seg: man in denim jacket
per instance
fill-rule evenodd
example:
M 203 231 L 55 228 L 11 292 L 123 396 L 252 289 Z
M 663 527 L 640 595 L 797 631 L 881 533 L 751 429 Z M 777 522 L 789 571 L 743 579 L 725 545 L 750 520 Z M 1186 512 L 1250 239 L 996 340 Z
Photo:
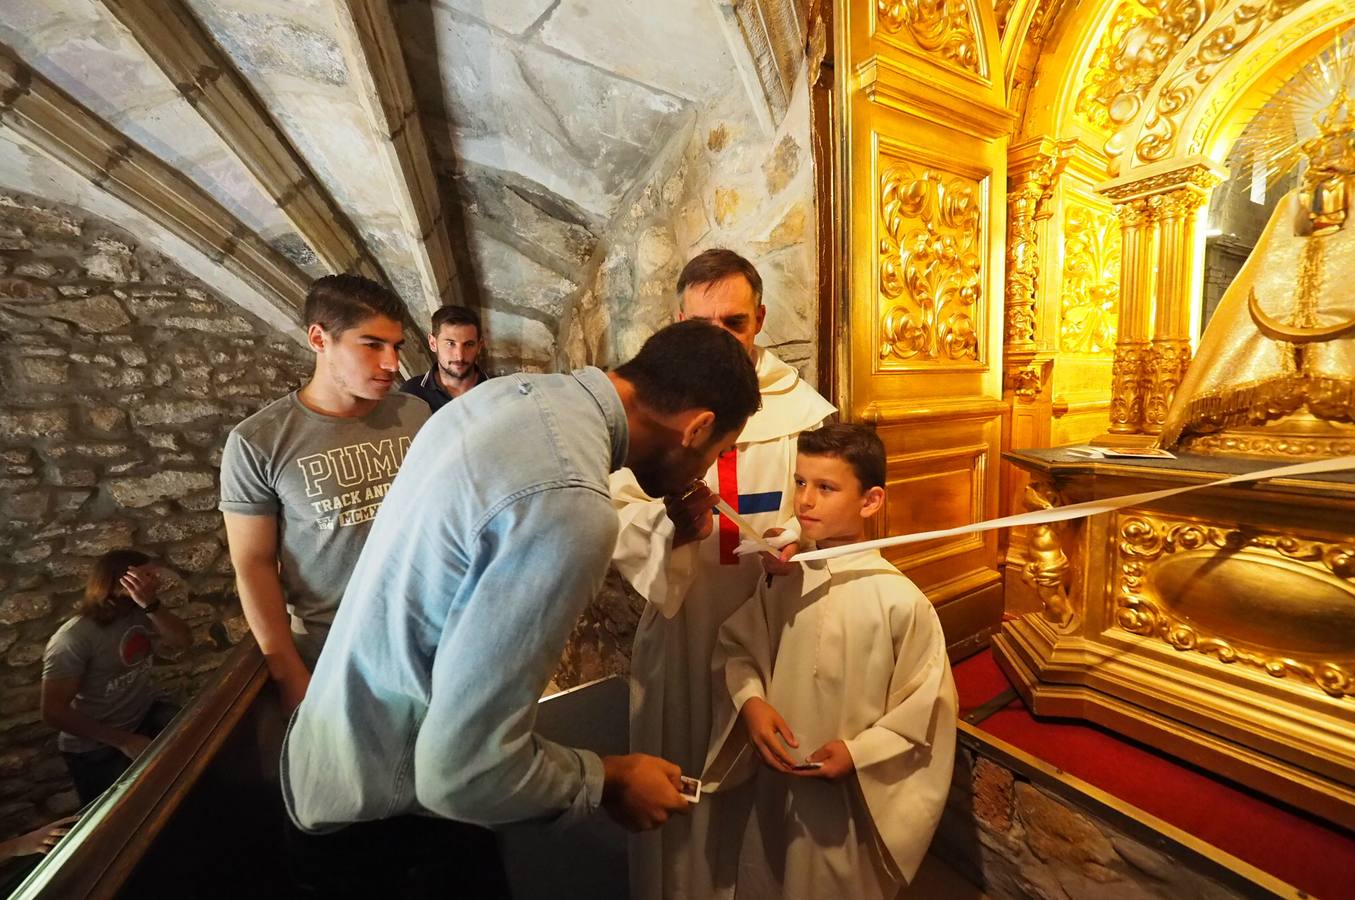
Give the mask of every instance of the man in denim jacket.
M 619 529 L 608 491 L 608 473 L 627 465 L 648 494 L 663 497 L 700 476 L 735 440 L 759 402 L 757 375 L 745 351 L 734 338 L 710 324 L 692 321 L 669 326 L 653 336 L 634 359 L 609 374 L 591 367 L 569 374 L 519 375 L 495 379 L 452 404 L 420 431 L 382 504 L 336 617 L 306 697 L 291 721 L 282 757 L 283 794 L 289 813 L 301 830 L 324 833 L 357 822 L 427 814 L 485 827 L 527 819 L 576 820 L 602 806 L 623 825 L 636 830 L 656 827 L 685 808 L 675 764 L 643 754 L 601 758 L 590 752 L 561 746 L 533 734 L 536 706 L 576 618 L 601 586 Z

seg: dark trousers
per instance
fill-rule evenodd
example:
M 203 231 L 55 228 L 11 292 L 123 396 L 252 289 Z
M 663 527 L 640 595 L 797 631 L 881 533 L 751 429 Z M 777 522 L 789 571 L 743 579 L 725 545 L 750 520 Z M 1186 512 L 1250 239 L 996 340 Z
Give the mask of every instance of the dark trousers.
M 357 823 L 331 833 L 317 835 L 304 833 L 288 820 L 288 864 L 300 897 L 342 900 L 379 897 L 406 900 L 508 900 L 511 896 L 496 836 L 489 829 L 443 819 L 408 815 L 385 820 Z
M 97 799 L 132 763 L 122 752 L 112 746 L 101 746 L 96 749 L 83 752 L 62 752 L 82 807 Z M 179 706 L 164 700 L 156 700 L 144 719 L 134 730 L 139 734 L 153 738 L 161 732 L 179 711 Z

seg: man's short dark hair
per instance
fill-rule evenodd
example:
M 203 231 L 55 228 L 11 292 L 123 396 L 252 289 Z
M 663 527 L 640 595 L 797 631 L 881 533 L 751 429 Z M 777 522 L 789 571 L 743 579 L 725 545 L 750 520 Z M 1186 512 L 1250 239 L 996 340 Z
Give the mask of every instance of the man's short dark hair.
M 307 294 L 304 307 L 304 322 L 307 327 L 315 323 L 334 338 L 374 316 L 381 316 L 403 324 L 405 307 L 398 295 L 388 288 L 362 276 L 350 274 L 336 274 L 322 277 L 313 282 Z
M 662 414 L 673 414 L 695 409 L 705 409 L 715 413 L 715 432 L 722 435 L 740 426 L 759 408 L 760 396 L 756 371 L 745 348 L 732 336 L 722 329 L 701 320 L 686 320 L 663 328 L 648 339 L 635 357 L 617 368 L 615 373 L 634 386 L 639 402 Z
M 437 337 L 443 325 L 458 326 L 473 326 L 476 330 L 477 340 L 479 339 L 482 329 L 480 316 L 473 310 L 463 306 L 455 305 L 444 305 L 434 312 L 431 322 L 431 334 Z
M 677 280 L 676 289 L 679 299 L 688 286 L 713 284 L 733 275 L 743 275 L 751 288 L 757 304 L 762 302 L 762 280 L 753 264 L 739 254 L 725 248 L 713 248 L 705 251 L 690 260 L 684 267 Z
M 801 432 L 797 440 L 797 449 L 802 454 L 814 456 L 829 456 L 843 460 L 851 466 L 859 481 L 863 492 L 875 487 L 884 487 L 886 474 L 886 456 L 883 443 L 873 428 L 860 424 L 828 424 L 818 429 Z

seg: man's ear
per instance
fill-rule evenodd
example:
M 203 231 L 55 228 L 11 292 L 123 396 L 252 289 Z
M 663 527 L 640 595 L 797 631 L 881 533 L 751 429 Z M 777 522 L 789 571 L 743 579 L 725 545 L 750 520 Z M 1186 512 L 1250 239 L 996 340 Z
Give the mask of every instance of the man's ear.
M 767 312 L 767 307 L 759 301 L 755 313 L 756 328 L 754 334 L 760 333 L 763 327 Z
M 435 334 L 429 333 L 427 340 L 429 350 L 436 356 L 438 349 L 438 340 Z
M 714 412 L 707 410 L 699 410 L 691 415 L 682 431 L 682 446 L 689 449 L 702 447 L 712 438 L 715 420 Z
M 331 341 L 330 337 L 318 323 L 311 323 L 307 329 L 307 342 L 311 349 L 317 353 L 323 352 Z
M 866 491 L 863 496 L 861 513 L 863 518 L 868 518 L 878 513 L 883 506 L 885 497 L 885 493 L 882 487 L 876 486 Z

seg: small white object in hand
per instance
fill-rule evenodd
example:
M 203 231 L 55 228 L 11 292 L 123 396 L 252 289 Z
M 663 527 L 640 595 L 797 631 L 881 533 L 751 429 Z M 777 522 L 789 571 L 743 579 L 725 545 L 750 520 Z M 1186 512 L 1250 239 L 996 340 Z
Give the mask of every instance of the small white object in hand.
M 762 541 L 778 550 L 797 540 L 799 535 L 792 532 L 786 532 L 775 536 L 762 538 Z M 733 550 L 736 556 L 743 556 L 766 551 L 764 547 L 758 542 L 746 538 Z

